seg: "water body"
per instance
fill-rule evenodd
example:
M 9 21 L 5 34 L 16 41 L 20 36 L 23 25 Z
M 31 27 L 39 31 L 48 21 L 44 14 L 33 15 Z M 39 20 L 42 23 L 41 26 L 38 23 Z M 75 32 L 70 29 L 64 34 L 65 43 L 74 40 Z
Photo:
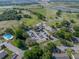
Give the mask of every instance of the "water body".
M 77 8 L 71 8 L 64 6 L 54 6 L 56 7 L 52 7 L 52 9 L 61 10 L 67 12 L 69 11 L 74 12 L 79 12 L 79 9 Z
M 13 6 L 0 6 L 0 10 L 2 8 L 8 9 L 6 8 L 13 8 Z

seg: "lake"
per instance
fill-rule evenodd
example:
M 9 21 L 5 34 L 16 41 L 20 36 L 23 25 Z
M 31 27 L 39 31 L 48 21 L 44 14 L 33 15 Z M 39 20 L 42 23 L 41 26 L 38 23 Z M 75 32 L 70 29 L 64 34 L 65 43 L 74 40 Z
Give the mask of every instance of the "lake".
M 77 8 L 71 8 L 64 6 L 57 6 L 50 8 L 52 9 L 61 10 L 67 12 L 68 11 L 75 12 L 79 12 L 79 9 Z
M 13 6 L 0 6 L 0 8 L 13 8 Z

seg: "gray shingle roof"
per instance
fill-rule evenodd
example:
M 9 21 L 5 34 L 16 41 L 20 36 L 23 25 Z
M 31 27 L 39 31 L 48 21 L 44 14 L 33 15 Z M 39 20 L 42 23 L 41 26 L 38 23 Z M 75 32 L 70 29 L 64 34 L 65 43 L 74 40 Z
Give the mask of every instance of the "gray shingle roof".
M 1 50 L 0 53 L 0 59 L 4 58 L 7 54 L 4 50 Z

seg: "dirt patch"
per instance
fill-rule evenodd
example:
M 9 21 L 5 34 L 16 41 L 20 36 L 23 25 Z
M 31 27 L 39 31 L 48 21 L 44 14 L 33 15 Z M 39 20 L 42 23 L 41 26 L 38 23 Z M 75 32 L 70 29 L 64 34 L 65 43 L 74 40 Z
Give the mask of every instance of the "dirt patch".
M 15 20 L 12 20 L 8 21 L 0 21 L 0 29 L 3 28 L 7 28 L 13 26 L 17 26 L 19 23 L 20 22 Z

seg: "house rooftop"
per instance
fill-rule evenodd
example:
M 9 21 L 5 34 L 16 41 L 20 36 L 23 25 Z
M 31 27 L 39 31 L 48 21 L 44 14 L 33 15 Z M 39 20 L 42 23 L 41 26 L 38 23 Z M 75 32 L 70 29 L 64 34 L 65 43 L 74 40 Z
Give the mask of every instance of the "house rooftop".
M 3 50 L 1 50 L 0 53 L 0 59 L 2 59 L 8 54 Z

